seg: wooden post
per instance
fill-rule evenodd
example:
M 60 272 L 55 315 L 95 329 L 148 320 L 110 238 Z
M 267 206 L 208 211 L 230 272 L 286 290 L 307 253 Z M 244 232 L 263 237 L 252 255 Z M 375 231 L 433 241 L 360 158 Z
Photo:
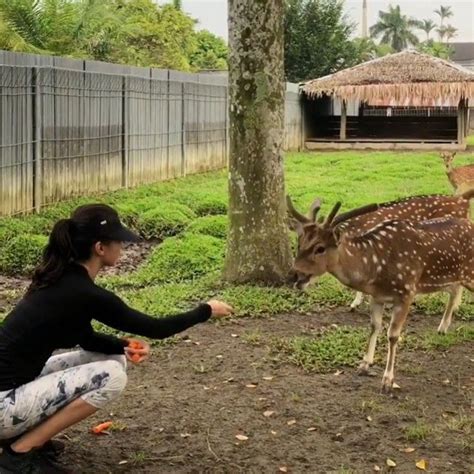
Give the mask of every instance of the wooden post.
M 33 121 L 33 187 L 33 205 L 35 212 L 40 212 L 42 204 L 43 178 L 42 173 L 42 100 L 40 84 L 41 80 L 40 75 L 40 69 L 35 67 L 32 71 L 33 97 L 32 96 L 33 111 L 32 115 Z
M 464 101 L 465 100 L 461 99 L 458 105 L 457 122 L 457 141 L 459 145 L 465 144 L 464 143 L 465 139 L 464 128 L 465 127 L 464 123 L 465 113 Z
M 346 140 L 347 134 L 347 104 L 345 100 L 342 100 L 341 105 L 341 113 L 340 134 L 340 140 Z

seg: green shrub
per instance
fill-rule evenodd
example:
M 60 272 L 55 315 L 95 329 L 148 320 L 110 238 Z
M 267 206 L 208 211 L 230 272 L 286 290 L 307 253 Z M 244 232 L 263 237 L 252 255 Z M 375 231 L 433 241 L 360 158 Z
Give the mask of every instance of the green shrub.
M 217 238 L 224 239 L 226 238 L 228 231 L 228 220 L 227 216 L 221 215 L 211 215 L 207 216 L 201 217 L 193 221 L 187 229 L 188 232 L 201 234 L 210 235 Z
M 178 193 L 174 196 L 171 197 L 175 200 L 190 207 L 198 216 L 227 214 L 227 189 L 224 189 L 222 193 L 213 193 L 212 191 L 200 192 L 194 192 Z
M 0 272 L 9 275 L 26 274 L 30 273 L 39 262 L 41 258 L 43 250 L 48 241 L 47 237 L 40 235 L 22 234 L 14 237 L 4 244 L 0 253 Z
M 170 236 L 176 235 L 184 230 L 195 216 L 194 212 L 186 206 L 177 203 L 163 202 L 158 207 L 149 210 L 138 216 L 135 226 L 138 231 L 144 238 L 149 239 L 155 238 L 160 239 Z
M 154 250 L 146 264 L 140 268 L 134 277 L 128 279 L 132 283 L 145 284 L 188 280 L 196 278 L 209 273 L 222 266 L 223 262 L 225 245 L 223 241 L 212 236 L 197 234 L 186 234 L 181 237 L 172 237 L 164 241 L 162 245 Z

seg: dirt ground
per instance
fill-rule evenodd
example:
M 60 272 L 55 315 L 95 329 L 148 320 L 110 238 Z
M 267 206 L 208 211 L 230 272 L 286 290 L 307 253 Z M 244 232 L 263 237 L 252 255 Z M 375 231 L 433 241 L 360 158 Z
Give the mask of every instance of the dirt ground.
M 325 326 L 336 325 L 367 326 L 367 314 L 350 313 L 345 309 L 307 315 L 285 315 L 263 319 L 244 318 L 217 324 L 206 323 L 191 329 L 172 343 L 155 348 L 152 358 L 143 365 L 130 367 L 128 387 L 122 397 L 107 410 L 71 429 L 65 434 L 66 448 L 63 460 L 75 473 L 270 473 L 371 473 L 377 465 L 382 472 L 416 473 L 416 461 L 426 459 L 428 473 L 474 473 L 472 422 L 474 377 L 474 351 L 472 345 L 455 346 L 447 351 L 423 352 L 400 351 L 398 362 L 397 382 L 401 388 L 392 396 L 379 394 L 382 366 L 376 367 L 377 377 L 359 377 L 352 367 L 329 374 L 308 373 L 286 362 L 267 347 L 269 338 L 309 334 Z M 10 306 L 27 284 L 25 280 L 0 277 L 0 305 Z M 142 245 L 129 247 L 115 272 L 130 271 L 149 253 L 150 247 Z M 438 319 L 414 314 L 409 321 L 408 331 L 418 333 L 428 328 L 437 328 Z M 90 433 L 90 428 L 99 422 L 113 420 L 115 429 L 109 435 L 97 436 Z M 406 428 L 421 424 L 426 433 L 422 440 L 410 441 L 406 437 Z M 394 469 L 387 467 L 387 458 L 397 463 Z M 236 435 L 244 435 L 247 439 L 239 440 Z
M 250 335 L 287 336 L 308 333 L 324 325 L 337 324 L 366 325 L 368 316 L 341 311 L 303 316 L 284 315 L 269 319 L 243 319 L 220 325 L 207 323 L 191 329 L 174 344 L 156 349 L 152 359 L 143 365 L 130 368 L 127 392 L 106 412 L 68 431 L 65 462 L 78 473 L 112 473 L 119 472 L 154 473 L 249 473 L 266 472 L 321 473 L 374 472 L 375 465 L 387 473 L 387 458 L 396 462 L 395 472 L 420 472 L 414 464 L 421 459 L 427 460 L 428 472 L 445 473 L 473 473 L 473 435 L 453 424 L 448 429 L 448 420 L 456 420 L 460 413 L 472 418 L 472 399 L 474 354 L 472 345 L 456 346 L 445 352 L 400 352 L 397 381 L 401 388 L 391 397 L 379 393 L 381 366 L 376 377 L 359 377 L 352 368 L 333 374 L 311 374 L 277 359 L 265 344 L 249 344 Z M 421 420 L 434 431 L 421 441 L 406 441 L 405 428 Z M 120 429 L 99 437 L 88 432 L 93 424 L 112 419 Z M 409 323 L 409 331 L 423 330 L 428 325 L 436 327 L 437 319 L 414 315 Z M 235 435 L 244 435 L 249 439 L 239 441 Z M 407 448 L 416 448 L 413 452 L 402 452 Z

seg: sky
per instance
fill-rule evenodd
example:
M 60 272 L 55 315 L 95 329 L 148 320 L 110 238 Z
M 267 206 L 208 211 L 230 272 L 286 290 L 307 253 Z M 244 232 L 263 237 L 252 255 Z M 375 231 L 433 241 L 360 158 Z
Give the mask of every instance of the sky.
M 458 36 L 452 41 L 467 42 L 474 42 L 474 0 L 418 0 L 368 0 L 369 10 L 369 26 L 376 22 L 379 10 L 387 10 L 389 4 L 395 5 L 399 4 L 404 14 L 420 19 L 426 19 L 430 18 L 437 22 L 438 17 L 432 12 L 441 4 L 452 7 L 454 15 L 448 22 L 458 29 Z M 182 0 L 183 9 L 193 17 L 199 20 L 199 26 L 227 39 L 227 0 Z M 358 25 L 357 34 L 360 31 L 362 0 L 345 0 L 345 9 L 349 19 Z M 156 0 L 160 3 L 166 3 L 166 0 Z

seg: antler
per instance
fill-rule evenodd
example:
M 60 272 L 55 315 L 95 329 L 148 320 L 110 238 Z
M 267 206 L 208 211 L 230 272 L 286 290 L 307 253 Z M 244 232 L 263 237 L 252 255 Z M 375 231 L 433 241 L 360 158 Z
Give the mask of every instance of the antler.
M 322 202 L 321 203 L 321 199 L 317 198 L 310 207 L 309 216 L 312 221 L 312 222 L 316 222 L 318 212 L 320 211 Z
M 334 227 L 350 219 L 369 213 L 377 211 L 379 209 L 379 205 L 374 203 L 343 213 L 338 216 L 334 219 L 332 223 L 333 227 Z
M 298 212 L 295 208 L 289 195 L 286 196 L 287 207 L 289 214 L 301 223 L 305 224 L 310 222 L 310 220 L 305 216 Z
M 325 228 L 331 227 L 333 221 L 341 207 L 342 203 L 341 202 L 337 202 L 331 211 L 323 225 Z

